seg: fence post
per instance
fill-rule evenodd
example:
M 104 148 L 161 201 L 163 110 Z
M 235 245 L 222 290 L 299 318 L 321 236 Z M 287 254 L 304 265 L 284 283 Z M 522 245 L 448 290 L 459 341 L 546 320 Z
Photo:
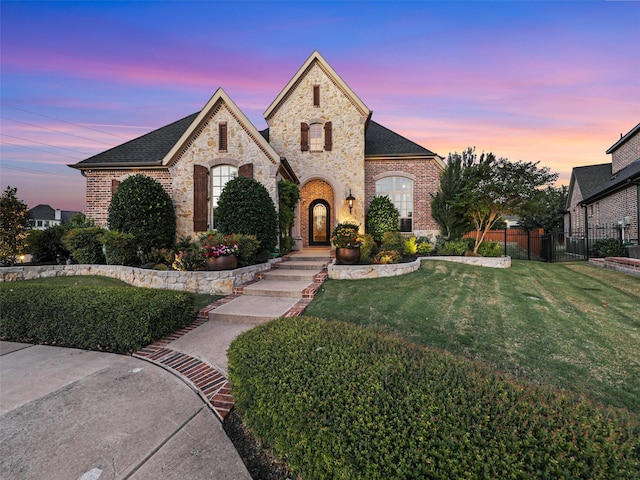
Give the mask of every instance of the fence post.
M 508 227 L 504 229 L 504 255 L 506 258 L 507 254 L 507 233 Z
M 530 234 L 531 232 L 528 228 L 527 233 L 527 259 L 530 260 L 531 260 L 531 255 L 530 238 Z

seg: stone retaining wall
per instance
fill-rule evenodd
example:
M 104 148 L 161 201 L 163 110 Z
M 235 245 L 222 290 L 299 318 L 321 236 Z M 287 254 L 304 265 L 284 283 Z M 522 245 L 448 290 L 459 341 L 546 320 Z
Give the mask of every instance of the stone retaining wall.
M 453 256 L 434 256 L 432 257 L 421 257 L 412 262 L 406 263 L 379 265 L 336 265 L 335 263 L 328 266 L 328 277 L 332 279 L 339 279 L 343 280 L 350 279 L 357 279 L 374 278 L 396 276 L 410 273 L 419 269 L 422 260 L 435 260 L 455 262 L 485 267 L 496 268 L 511 268 L 511 257 L 475 257 Z
M 216 295 L 228 295 L 233 292 L 233 288 L 253 280 L 256 274 L 270 269 L 273 263 L 281 262 L 280 258 L 265 263 L 231 270 L 219 271 L 162 271 L 115 265 L 74 265 L 20 266 L 0 268 L 0 282 L 6 282 L 63 276 L 86 275 L 98 275 L 118 279 L 134 286 L 139 287 L 179 290 Z

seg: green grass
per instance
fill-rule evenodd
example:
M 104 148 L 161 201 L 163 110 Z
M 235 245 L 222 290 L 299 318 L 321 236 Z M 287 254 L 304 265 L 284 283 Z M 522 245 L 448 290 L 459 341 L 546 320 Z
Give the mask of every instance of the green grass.
M 328 280 L 304 313 L 308 315 L 372 326 L 383 331 L 393 333 L 416 343 L 443 349 L 491 364 L 497 369 L 518 375 L 534 383 L 546 383 L 587 395 L 603 403 L 640 413 L 640 278 L 591 266 L 585 263 L 551 264 L 515 260 L 511 269 L 482 268 L 447 262 L 425 261 L 418 272 L 399 277 L 354 281 Z
M 119 287 L 127 287 L 136 288 L 120 280 L 99 276 L 94 276 L 89 275 L 85 276 L 63 276 L 21 281 L 24 284 L 64 286 Z M 198 293 L 194 295 L 194 301 L 195 307 L 199 310 L 205 307 L 223 297 L 222 295 L 214 295 Z M 0 289 L 5 288 L 10 288 L 11 282 L 4 282 L 0 284 Z

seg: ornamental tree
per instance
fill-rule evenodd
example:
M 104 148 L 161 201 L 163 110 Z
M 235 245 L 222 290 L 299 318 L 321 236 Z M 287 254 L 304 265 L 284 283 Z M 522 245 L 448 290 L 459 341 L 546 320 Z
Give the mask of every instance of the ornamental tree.
M 366 233 L 371 234 L 376 242 L 380 243 L 385 232 L 398 230 L 399 211 L 387 195 L 383 196 L 376 196 L 371 202 L 366 216 L 365 223 Z
M 27 211 L 27 204 L 16 196 L 17 188 L 8 186 L 0 198 L 0 264 L 6 264 L 13 265 L 19 255 L 23 252 L 26 247 L 27 228 L 25 219 Z
M 454 203 L 455 208 L 464 211 L 473 224 L 474 238 L 473 254 L 477 254 L 487 232 L 506 214 L 522 215 L 535 209 L 540 188 L 548 185 L 557 179 L 557 174 L 552 174 L 547 167 L 539 168 L 539 162 L 511 162 L 505 158 L 498 158 L 492 153 L 483 154 L 478 157 L 471 148 L 467 152 L 471 159 L 463 168 L 462 176 L 463 182 L 461 194 Z

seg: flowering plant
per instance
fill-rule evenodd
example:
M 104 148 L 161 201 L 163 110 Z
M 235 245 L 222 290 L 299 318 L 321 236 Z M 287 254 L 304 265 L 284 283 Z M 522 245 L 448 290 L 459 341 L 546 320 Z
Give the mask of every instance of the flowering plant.
M 201 237 L 200 241 L 202 245 L 202 253 L 205 258 L 215 258 L 223 256 L 237 255 L 239 251 L 239 245 L 232 235 L 224 236 L 220 233 L 208 232 Z
M 362 240 L 358 233 L 359 225 L 348 223 L 342 223 L 337 225 L 331 238 L 331 242 L 334 247 L 352 249 L 359 248 L 362 244 Z

